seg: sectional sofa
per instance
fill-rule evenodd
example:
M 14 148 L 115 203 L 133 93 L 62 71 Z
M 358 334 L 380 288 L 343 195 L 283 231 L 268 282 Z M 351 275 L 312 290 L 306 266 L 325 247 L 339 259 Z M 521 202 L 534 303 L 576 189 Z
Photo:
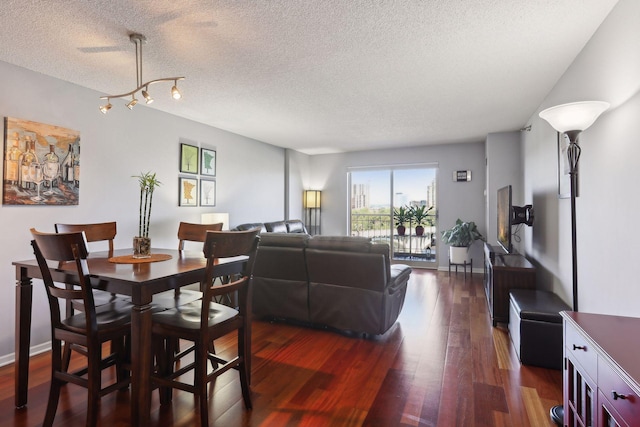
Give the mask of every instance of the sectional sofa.
M 389 245 L 373 243 L 367 238 L 343 236 L 310 236 L 305 233 L 286 233 L 268 232 L 262 234 L 254 268 L 253 293 L 253 314 L 258 317 L 293 320 L 307 324 L 351 332 L 372 335 L 384 334 L 396 321 L 402 308 L 411 271 L 410 266 L 399 264 L 391 265 L 389 257 Z

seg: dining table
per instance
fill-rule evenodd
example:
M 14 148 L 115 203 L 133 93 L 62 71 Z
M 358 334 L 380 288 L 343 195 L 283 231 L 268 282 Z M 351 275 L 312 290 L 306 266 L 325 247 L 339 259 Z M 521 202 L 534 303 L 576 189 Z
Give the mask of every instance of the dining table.
M 87 260 L 92 288 L 130 297 L 132 305 L 131 322 L 131 425 L 142 426 L 149 425 L 152 387 L 150 376 L 153 364 L 151 327 L 154 295 L 165 291 L 200 282 L 206 268 L 206 260 L 201 251 L 183 251 L 152 248 L 150 259 L 133 259 L 131 249 L 123 249 L 90 253 Z M 36 259 L 12 262 L 16 269 L 15 380 L 15 406 L 19 408 L 27 404 L 28 393 L 29 359 L 33 290 L 33 279 L 42 279 Z M 248 258 L 244 256 L 216 259 L 216 276 L 230 276 L 241 272 Z M 67 284 L 78 284 L 78 278 L 74 265 L 61 265 L 51 263 L 49 267 L 54 281 Z

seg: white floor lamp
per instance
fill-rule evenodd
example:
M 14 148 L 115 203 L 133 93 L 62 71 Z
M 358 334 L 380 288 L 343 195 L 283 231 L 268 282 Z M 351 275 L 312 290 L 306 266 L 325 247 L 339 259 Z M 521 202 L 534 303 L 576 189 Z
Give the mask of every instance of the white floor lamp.
M 541 111 L 539 116 L 545 120 L 557 131 L 566 134 L 569 140 L 567 151 L 570 179 L 571 215 L 572 250 L 572 271 L 573 275 L 572 288 L 573 311 L 578 311 L 578 289 L 577 266 L 576 207 L 577 170 L 581 151 L 578 141 L 580 133 L 590 127 L 601 114 L 609 108 L 609 103 L 600 101 L 587 101 L 559 105 Z M 559 425 L 563 422 L 564 412 L 563 406 L 559 405 L 552 407 L 550 413 L 552 420 Z

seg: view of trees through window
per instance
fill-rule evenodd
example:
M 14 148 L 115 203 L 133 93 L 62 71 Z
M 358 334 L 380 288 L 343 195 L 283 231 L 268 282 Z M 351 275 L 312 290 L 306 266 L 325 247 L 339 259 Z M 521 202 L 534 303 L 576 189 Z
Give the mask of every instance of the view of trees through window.
M 436 262 L 437 226 L 436 222 L 437 192 L 437 169 L 433 167 L 422 167 L 424 168 L 363 170 L 351 171 L 349 175 L 350 213 L 350 227 L 351 235 L 368 237 L 374 240 L 387 243 L 392 247 L 392 258 L 411 261 Z

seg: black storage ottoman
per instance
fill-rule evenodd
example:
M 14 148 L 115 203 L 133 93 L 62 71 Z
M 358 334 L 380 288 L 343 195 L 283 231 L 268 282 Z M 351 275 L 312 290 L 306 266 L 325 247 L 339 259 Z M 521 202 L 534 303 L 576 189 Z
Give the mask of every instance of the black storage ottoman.
M 563 352 L 563 331 L 562 318 L 558 312 L 565 310 L 570 310 L 570 307 L 552 292 L 524 289 L 512 289 L 510 293 L 509 316 L 509 333 L 516 352 L 522 364 L 562 370 Z

